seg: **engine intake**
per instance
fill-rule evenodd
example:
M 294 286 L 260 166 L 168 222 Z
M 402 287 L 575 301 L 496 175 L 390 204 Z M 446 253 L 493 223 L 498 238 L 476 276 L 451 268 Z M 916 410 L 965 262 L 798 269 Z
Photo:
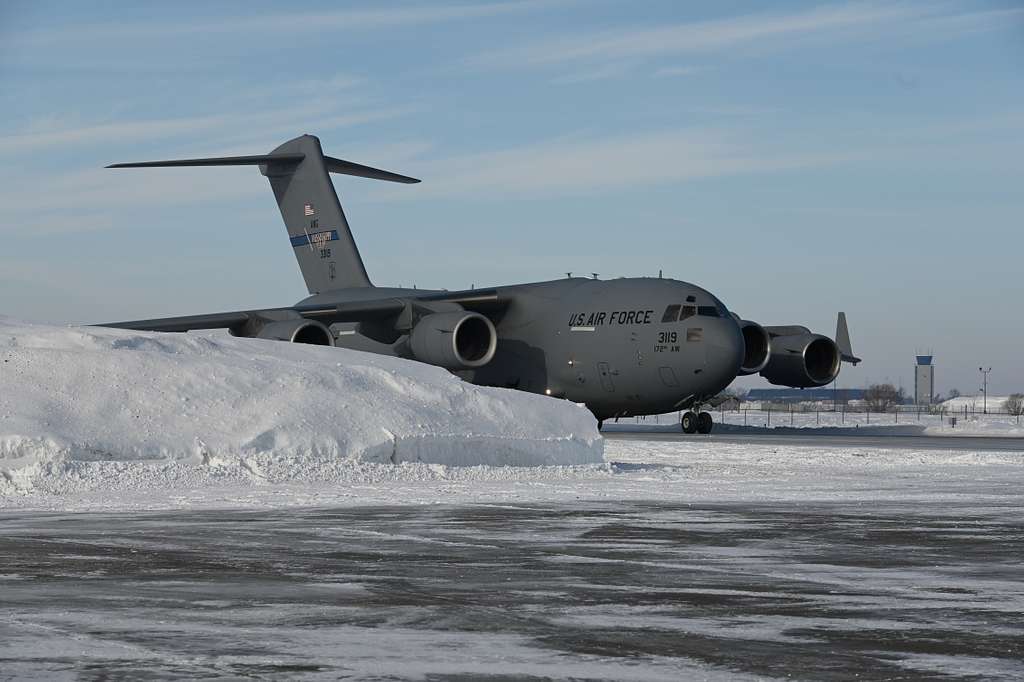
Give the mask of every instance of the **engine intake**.
M 334 338 L 328 327 L 319 322 L 305 319 L 285 320 L 270 322 L 262 326 L 255 338 L 275 340 L 315 345 L 334 346 Z
M 411 331 L 409 345 L 416 360 L 454 370 L 480 367 L 490 362 L 496 351 L 497 337 L 496 330 L 489 319 L 478 313 L 461 311 L 428 314 L 420 319 Z
M 824 386 L 833 381 L 839 372 L 841 359 L 839 350 L 835 342 L 830 338 L 815 334 L 806 333 L 793 335 L 777 336 L 771 339 L 771 353 L 767 364 L 759 374 L 773 384 L 800 388 Z
M 766 329 L 757 323 L 746 320 L 739 320 L 739 324 L 745 345 L 744 356 L 738 374 L 743 375 L 756 374 L 765 368 L 770 359 L 772 347 L 769 335 Z

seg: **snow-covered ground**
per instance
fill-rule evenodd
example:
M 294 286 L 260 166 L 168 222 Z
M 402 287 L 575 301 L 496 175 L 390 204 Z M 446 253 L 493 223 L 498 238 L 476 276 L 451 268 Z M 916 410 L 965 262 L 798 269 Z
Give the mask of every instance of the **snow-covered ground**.
M 0 669 L 13 678 L 78 679 L 99 671 L 124 678 L 281 679 L 485 679 L 523 676 L 540 679 L 1019 679 L 1024 653 L 1021 500 L 1024 454 L 731 443 L 710 438 L 665 442 L 608 440 L 605 464 L 564 467 L 447 467 L 439 465 L 359 463 L 332 481 L 272 483 L 253 478 L 224 481 L 222 487 L 104 490 L 15 500 L 28 508 L 0 510 L 0 592 Z M 39 507 L 97 513 L 39 513 Z
M 0 501 L 34 491 L 52 495 L 91 490 L 194 488 L 228 481 L 337 480 L 369 463 L 460 465 L 562 465 L 601 462 L 603 445 L 592 414 L 574 404 L 510 390 L 474 387 L 438 367 L 356 351 L 256 340 L 25 324 L 0 318 Z
M 464 384 L 442 370 L 377 356 L 259 341 L 0 324 L 0 586 L 5 603 L 0 623 L 0 667 L 12 678 L 76 679 L 101 672 L 126 678 L 421 679 L 523 675 L 555 679 L 741 679 L 938 676 L 1018 680 L 1021 656 L 1020 507 L 1024 478 L 1024 439 L 1020 451 L 971 451 L 969 440 L 943 439 L 948 449 L 887 448 L 874 439 L 761 438 L 601 439 L 590 414 L 570 403 Z
M 838 446 L 832 447 L 737 443 L 696 439 L 683 441 L 605 441 L 605 463 L 534 467 L 452 466 L 405 462 L 397 465 L 343 460 L 281 460 L 277 467 L 266 467 L 258 473 L 246 468 L 217 467 L 211 472 L 197 472 L 197 466 L 175 462 L 82 462 L 37 478 L 35 487 L 0 496 L 0 508 L 73 511 L 109 511 L 151 509 L 251 508 L 498 503 L 573 503 L 583 500 L 655 500 L 680 502 L 898 500 L 934 501 L 948 494 L 942 482 L 969 480 L 1006 495 L 1016 503 L 1024 480 L 1024 452 L 974 452 L 967 450 L 925 450 Z M 918 490 L 918 481 L 929 484 Z
M 1007 411 L 1006 403 L 1009 396 L 1004 396 L 988 395 L 987 398 L 982 395 L 974 395 L 972 396 L 960 396 L 943 401 L 940 405 L 947 413 L 954 414 L 958 412 L 962 413 L 965 409 L 969 412 L 982 412 L 986 410 L 996 412 L 1003 412 Z
M 570 403 L 512 391 L 474 388 L 438 368 L 375 355 L 254 340 L 26 325 L 0 321 L 0 508 L 94 510 L 510 502 L 569 502 L 580 499 L 755 500 L 834 499 L 848 494 L 905 497 L 906 491 L 888 484 L 895 477 L 994 477 L 999 480 L 1024 480 L 1024 458 L 1017 453 L 891 449 L 880 447 L 785 446 L 697 439 L 678 442 L 602 441 L 589 412 Z M 794 425 L 822 426 L 841 415 L 795 414 Z M 652 428 L 675 428 L 674 415 L 645 421 Z M 726 423 L 741 423 L 741 412 L 725 412 Z M 789 427 L 789 414 L 774 416 L 773 425 Z M 865 415 L 846 415 L 847 424 Z M 1009 424 L 1001 433 L 1016 433 Z

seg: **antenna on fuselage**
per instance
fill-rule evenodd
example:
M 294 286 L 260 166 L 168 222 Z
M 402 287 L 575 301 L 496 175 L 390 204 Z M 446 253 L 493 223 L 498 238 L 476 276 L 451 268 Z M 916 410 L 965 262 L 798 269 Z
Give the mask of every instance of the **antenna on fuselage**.
M 597 280 L 599 276 L 599 273 L 591 273 L 592 275 L 592 279 Z
M 572 272 L 566 272 L 567 278 L 571 279 L 572 277 Z

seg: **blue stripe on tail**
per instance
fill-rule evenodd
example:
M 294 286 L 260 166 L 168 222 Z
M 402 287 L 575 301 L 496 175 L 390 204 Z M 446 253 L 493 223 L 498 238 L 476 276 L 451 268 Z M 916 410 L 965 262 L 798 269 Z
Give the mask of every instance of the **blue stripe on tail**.
M 291 245 L 294 247 L 308 246 L 311 242 L 316 245 L 339 239 L 338 230 L 331 230 L 312 233 L 306 236 L 306 234 L 290 237 Z

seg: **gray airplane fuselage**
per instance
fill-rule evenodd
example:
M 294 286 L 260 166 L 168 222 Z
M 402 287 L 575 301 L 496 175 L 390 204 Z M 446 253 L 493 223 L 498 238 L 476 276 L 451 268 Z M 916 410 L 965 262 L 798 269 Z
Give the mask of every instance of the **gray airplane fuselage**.
M 737 317 L 706 289 L 678 280 L 655 278 L 588 279 L 577 278 L 449 292 L 373 286 L 330 178 L 331 173 L 408 184 L 420 182 L 414 178 L 324 155 L 319 139 L 305 134 L 279 145 L 268 154 L 120 163 L 113 168 L 257 165 L 274 193 L 294 255 L 311 296 L 292 306 L 108 323 L 114 327 L 169 332 L 221 328 L 239 336 L 290 342 L 336 346 L 397 356 L 443 367 L 472 383 L 534 392 L 585 404 L 599 419 L 687 410 L 680 418 L 683 430 L 709 433 L 713 417 L 702 409 L 738 376 L 758 373 L 773 384 L 799 387 L 822 386 L 836 379 L 842 361 L 860 362 L 852 353 L 844 313 L 839 313 L 835 341 L 796 324 L 770 327 Z
M 718 299 L 700 287 L 678 280 L 655 278 L 627 278 L 608 280 L 571 278 L 495 288 L 508 305 L 494 321 L 498 339 L 494 358 L 483 367 L 455 372 L 475 384 L 519 389 L 585 403 L 598 418 L 662 413 L 677 410 L 721 392 L 737 375 L 745 349 L 738 324 Z M 376 287 L 372 289 L 347 289 L 313 295 L 295 306 L 327 306 L 388 297 L 407 300 L 441 292 L 413 289 Z M 360 332 L 360 323 L 334 324 L 336 346 L 401 356 L 405 356 L 403 342 L 383 343 Z M 687 306 L 698 313 L 682 320 L 662 321 L 669 306 Z

